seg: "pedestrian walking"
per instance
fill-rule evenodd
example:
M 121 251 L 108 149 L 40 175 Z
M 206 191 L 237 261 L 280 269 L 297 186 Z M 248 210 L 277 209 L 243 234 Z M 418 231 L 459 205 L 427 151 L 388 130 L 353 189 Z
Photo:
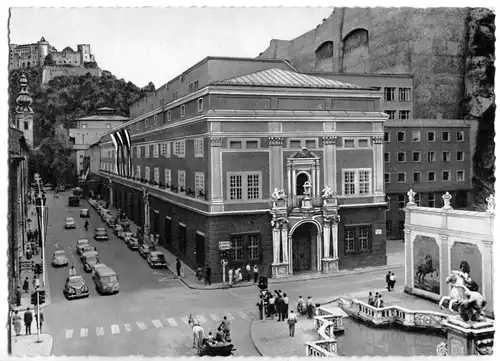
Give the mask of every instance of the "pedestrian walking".
M 42 328 L 44 320 L 44 315 L 42 310 L 40 308 L 40 313 L 36 312 L 35 315 L 35 319 L 37 326 L 37 331 L 38 329 L 41 334 L 42 332 Z M 39 316 L 40 318 L 39 324 L 38 325 L 38 320 Z
M 88 231 L 89 223 L 87 219 L 84 224 L 85 231 Z
M 21 317 L 18 313 L 18 311 L 17 309 L 12 317 L 12 321 L 14 326 L 14 330 L 16 334 L 16 336 L 20 336 L 21 328 L 22 326 L 21 321 Z
M 239 267 L 238 269 L 238 277 L 237 279 L 238 283 L 242 282 L 243 278 L 241 269 Z
M 16 290 L 16 305 L 17 307 L 21 306 L 21 287 L 18 286 Z
M 26 277 L 24 282 L 23 285 L 23 290 L 26 292 L 24 293 L 29 293 L 29 282 L 28 277 Z
M 247 282 L 250 282 L 251 278 L 251 269 L 250 262 L 247 262 L 245 269 L 247 274 Z
M 234 282 L 236 285 L 239 281 L 240 274 L 240 270 L 241 269 L 237 268 L 234 273 Z
M 205 285 L 211 285 L 211 268 L 209 264 L 207 263 L 205 271 Z
M 368 300 L 368 304 L 371 306 L 375 305 L 374 304 L 374 300 L 372 292 L 369 292 Z
M 24 314 L 24 320 L 26 332 L 26 335 L 31 335 L 31 324 L 33 320 L 33 316 L 30 310 L 30 308 L 29 306 Z
M 233 282 L 233 270 L 231 267 L 228 271 L 229 286 L 231 287 Z
M 76 270 L 74 266 L 71 266 L 70 270 L 69 271 L 69 275 L 70 277 L 75 276 L 76 276 Z
M 394 273 L 391 273 L 390 280 L 390 289 L 393 290 L 394 290 L 394 287 L 396 282 L 396 278 Z
M 37 286 L 37 278 L 35 277 L 33 277 L 32 286 L 33 290 L 36 290 Z
M 254 284 L 256 284 L 258 280 L 259 269 L 257 265 L 255 264 L 253 268 L 254 278 Z
M 177 276 L 180 277 L 181 277 L 181 263 L 178 257 L 176 260 L 176 266 Z
M 390 281 L 391 271 L 389 271 L 386 275 L 386 279 L 385 277 L 386 282 L 387 290 L 390 291 Z
M 283 319 L 284 319 L 288 318 L 289 306 L 289 298 L 286 293 L 284 294 L 283 295 L 283 300 L 284 306 L 283 315 Z
M 297 317 L 293 310 L 291 310 L 289 315 L 288 316 L 288 321 L 287 321 L 289 329 L 289 335 L 290 337 L 294 337 L 295 330 L 295 326 L 298 321 Z

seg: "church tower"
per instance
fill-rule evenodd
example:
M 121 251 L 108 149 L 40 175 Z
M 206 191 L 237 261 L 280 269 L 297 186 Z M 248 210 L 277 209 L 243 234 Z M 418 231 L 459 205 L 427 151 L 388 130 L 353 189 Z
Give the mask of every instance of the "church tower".
M 33 101 L 28 91 L 27 78 L 23 73 L 20 80 L 20 87 L 21 87 L 19 95 L 16 100 L 17 105 L 15 110 L 15 114 L 16 128 L 22 131 L 25 139 L 30 148 L 33 148 L 34 140 L 33 128 L 34 126 L 34 113 L 31 105 Z

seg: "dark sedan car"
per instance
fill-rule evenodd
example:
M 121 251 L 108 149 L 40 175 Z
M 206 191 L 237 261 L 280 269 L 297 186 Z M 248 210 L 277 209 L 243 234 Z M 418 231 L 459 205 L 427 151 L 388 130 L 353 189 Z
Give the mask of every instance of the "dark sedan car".
M 89 290 L 82 276 L 72 276 L 67 278 L 64 287 L 63 293 L 67 299 L 72 299 L 88 297 L 89 295 Z

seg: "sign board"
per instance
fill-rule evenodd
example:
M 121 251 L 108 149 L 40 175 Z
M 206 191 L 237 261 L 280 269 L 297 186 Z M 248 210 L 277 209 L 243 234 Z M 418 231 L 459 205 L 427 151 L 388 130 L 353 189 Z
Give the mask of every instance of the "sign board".
M 33 261 L 21 261 L 20 266 L 22 271 L 28 270 L 32 270 L 33 268 Z
M 225 266 L 223 267 L 227 266 L 228 262 L 228 261 L 224 259 L 222 260 L 221 261 L 222 266 Z
M 219 250 L 222 251 L 231 249 L 232 246 L 230 241 L 220 241 L 219 244 Z
M 376 235 L 381 235 L 382 233 L 382 229 L 376 229 L 375 232 Z

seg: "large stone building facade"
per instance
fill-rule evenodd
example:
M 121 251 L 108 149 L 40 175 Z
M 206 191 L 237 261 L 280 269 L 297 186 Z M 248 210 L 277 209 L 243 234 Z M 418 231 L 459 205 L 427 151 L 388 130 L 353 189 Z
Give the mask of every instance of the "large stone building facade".
M 339 81 L 298 73 L 285 62 L 234 58 L 206 58 L 132 108 L 133 119 L 103 137 L 99 144 L 101 195 L 151 232 L 160 235 L 160 243 L 193 267 L 209 262 L 216 279 L 222 278 L 220 242 L 229 242 L 228 268 L 244 267 L 247 262 L 259 264 L 264 274 L 283 277 L 305 271 L 330 272 L 342 269 L 386 264 L 385 227 L 386 202 L 383 186 L 383 124 L 388 117 L 380 110 L 382 91 L 378 88 L 354 85 Z M 130 136 L 130 143 L 122 140 Z

